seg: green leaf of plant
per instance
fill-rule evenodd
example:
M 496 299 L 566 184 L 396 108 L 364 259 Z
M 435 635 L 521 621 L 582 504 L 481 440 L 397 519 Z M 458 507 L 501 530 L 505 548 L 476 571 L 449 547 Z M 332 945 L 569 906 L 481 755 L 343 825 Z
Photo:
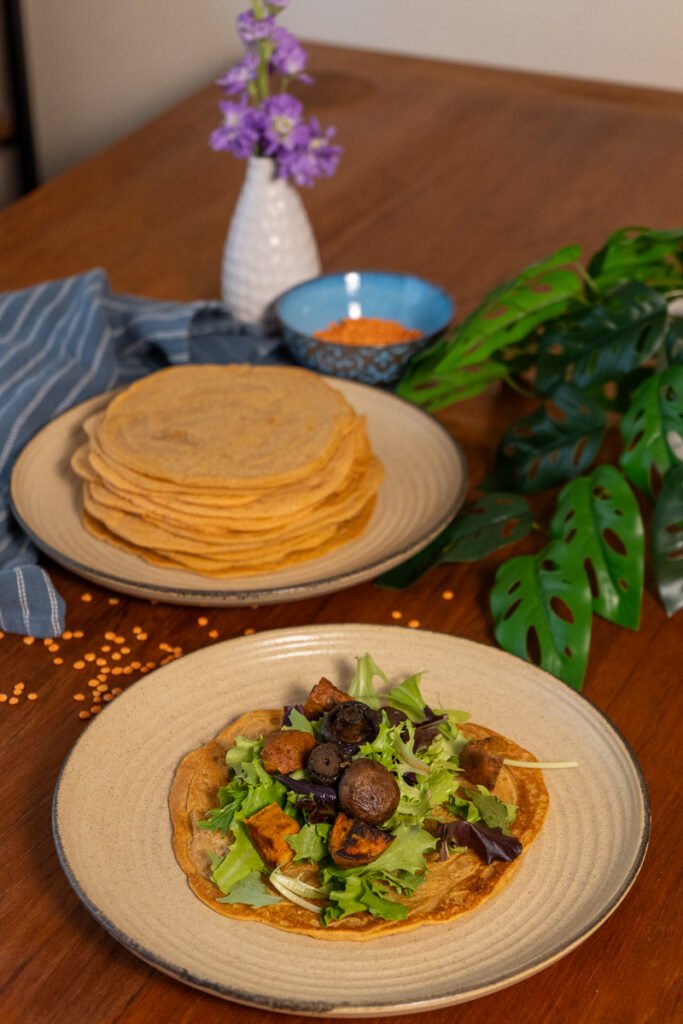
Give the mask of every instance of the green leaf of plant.
M 657 586 L 663 606 L 670 617 L 683 607 L 683 464 L 669 471 L 664 481 L 662 489 L 655 505 L 651 534 L 652 556 Z
M 665 347 L 667 359 L 669 365 L 683 364 L 683 316 L 674 316 L 670 318 L 665 339 Z
M 571 385 L 563 384 L 554 393 L 545 405 L 507 430 L 503 436 L 498 452 L 491 485 L 502 490 L 514 490 L 524 493 L 533 493 L 545 490 L 580 475 L 592 464 L 600 448 L 605 428 L 605 413 L 599 405 L 582 394 Z
M 651 498 L 655 498 L 659 492 L 662 480 L 669 470 L 683 461 L 683 366 L 671 366 L 666 370 L 646 380 L 635 392 L 631 405 L 621 421 L 621 431 L 624 447 L 620 459 L 620 464 L 630 481 Z
M 665 230 L 653 230 L 642 227 L 626 227 L 615 232 L 608 240 L 604 247 L 593 256 L 588 266 L 589 273 L 600 290 L 609 290 L 616 284 L 628 280 L 638 280 L 663 290 L 672 290 L 681 286 L 683 279 L 681 260 L 683 253 L 683 229 Z
M 585 673 L 590 642 L 592 607 L 590 585 L 581 561 L 562 541 L 553 541 L 537 554 L 521 556 L 508 560 L 500 566 L 490 596 L 490 604 L 495 622 L 495 637 L 504 649 L 524 659 L 538 664 L 576 689 L 581 689 Z
M 591 306 L 578 308 L 549 326 L 542 339 L 536 381 L 538 393 L 549 394 L 562 382 L 571 382 L 583 389 L 610 381 L 618 381 L 652 357 L 663 341 L 667 320 L 667 303 L 660 293 L 636 280 L 622 285 Z
M 478 393 L 494 380 L 508 377 L 509 371 L 504 364 L 491 359 L 492 354 L 508 349 L 508 358 L 517 343 L 525 341 L 538 326 L 564 313 L 572 301 L 583 293 L 583 281 L 577 265 L 580 258 L 580 247 L 570 246 L 560 250 L 550 257 L 525 269 L 512 280 L 494 289 L 462 324 L 458 326 L 450 337 L 441 340 L 423 350 L 411 363 L 396 390 L 399 395 L 433 410 Z
M 375 582 L 379 586 L 396 589 L 403 589 L 411 585 L 435 565 L 441 562 L 469 562 L 481 559 L 498 549 L 523 538 L 530 532 L 533 522 L 531 510 L 525 499 L 516 494 L 490 493 L 465 506 L 452 522 L 427 546 L 410 559 L 379 577 Z
M 638 504 L 626 480 L 614 466 L 604 465 L 596 468 L 590 476 L 579 477 L 565 486 L 559 495 L 555 513 L 551 522 L 551 535 L 563 541 L 578 563 L 583 563 L 591 587 L 593 611 L 608 620 L 632 629 L 638 629 L 642 596 L 644 567 L 644 532 Z

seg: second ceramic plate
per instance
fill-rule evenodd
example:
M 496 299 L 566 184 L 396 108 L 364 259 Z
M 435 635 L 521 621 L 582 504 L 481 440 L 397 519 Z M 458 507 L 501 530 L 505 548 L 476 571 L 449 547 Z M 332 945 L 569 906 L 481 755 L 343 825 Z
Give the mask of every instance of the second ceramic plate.
M 54 833 L 61 860 L 73 887 L 97 919 L 132 952 L 177 979 L 226 998 L 264 1008 L 317 1016 L 365 1016 L 426 1010 L 462 1002 L 518 982 L 570 952 L 613 912 L 637 876 L 649 837 L 649 807 L 644 781 L 633 755 L 614 727 L 583 697 L 546 673 L 501 651 L 449 636 L 394 627 L 346 624 L 273 631 L 216 645 L 171 663 L 135 684 L 90 723 L 68 758 L 54 796 Z M 244 711 L 299 702 L 322 674 L 348 688 L 356 655 L 370 652 L 392 683 L 423 669 L 422 692 L 430 706 L 468 709 L 474 720 L 507 735 L 543 760 L 577 760 L 578 768 L 545 772 L 551 805 L 541 834 L 524 854 L 511 883 L 484 905 L 450 923 L 435 925 L 365 943 L 324 941 L 218 915 L 194 896 L 172 853 L 168 791 L 178 762 Z
M 84 439 L 82 423 L 109 401 L 111 395 L 102 395 L 71 410 L 49 424 L 27 445 L 14 466 L 10 491 L 16 516 L 35 544 L 56 561 L 85 578 L 131 595 L 159 598 L 168 602 L 198 605 L 236 605 L 244 603 L 277 603 L 340 590 L 372 578 L 420 550 L 448 523 L 463 503 L 467 482 L 466 464 L 459 446 L 433 417 L 390 394 L 352 381 L 330 380 L 330 384 L 340 390 L 358 413 L 366 416 L 371 445 L 385 468 L 385 476 L 371 520 L 363 535 L 323 556 L 276 573 L 212 580 L 194 573 L 158 567 L 93 537 L 84 527 L 81 518 L 81 483 L 69 466 L 71 455 Z

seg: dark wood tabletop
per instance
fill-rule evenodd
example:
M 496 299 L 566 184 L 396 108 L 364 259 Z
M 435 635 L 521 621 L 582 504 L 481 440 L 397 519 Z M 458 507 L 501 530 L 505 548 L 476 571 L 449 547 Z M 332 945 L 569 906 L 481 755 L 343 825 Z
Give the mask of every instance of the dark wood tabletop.
M 629 224 L 674 228 L 682 223 L 683 95 L 550 78 L 318 46 L 312 48 L 316 81 L 306 101 L 325 123 L 335 123 L 345 151 L 338 175 L 304 194 L 326 271 L 367 266 L 413 272 L 437 281 L 455 296 L 460 316 L 500 282 L 564 244 L 579 242 L 588 256 L 616 229 Z M 0 642 L 0 829 L 3 870 L 0 882 L 0 1018 L 7 1024 L 146 1024 L 153 1022 L 275 1024 L 279 1015 L 219 1001 L 168 978 L 133 956 L 97 924 L 72 891 L 58 863 L 50 828 L 50 801 L 61 763 L 92 715 L 89 709 L 112 698 L 113 684 L 95 700 L 83 659 L 110 632 L 134 640 L 138 667 L 117 674 L 117 689 L 124 689 L 165 659 L 253 631 L 315 623 L 420 623 L 416 626 L 495 645 L 487 595 L 496 567 L 510 552 L 502 552 L 476 564 L 439 566 L 408 591 L 392 592 L 367 583 L 338 593 L 281 605 L 198 610 L 118 596 L 45 562 L 68 606 L 67 632 L 53 643 L 6 635 Z M 469 1004 L 428 1014 L 434 1022 L 532 1021 L 559 1024 L 666 1024 L 675 1020 L 680 944 L 680 696 L 683 679 L 683 643 L 679 618 L 667 619 L 647 573 L 640 631 L 631 632 L 596 618 L 584 692 L 615 724 L 633 747 L 649 785 L 653 814 L 651 844 L 640 875 L 622 905 L 591 937 L 557 964 L 510 988 Z M 110 149 L 67 172 L 0 213 L 0 290 L 14 289 L 102 266 L 115 290 L 179 300 L 217 297 L 222 245 L 244 172 L 242 163 L 210 151 L 206 140 L 217 119 L 217 89 L 208 87 Z M 464 447 L 473 489 L 489 468 L 502 430 L 529 408 L 529 401 L 497 387 L 482 397 L 448 408 L 438 417 Z

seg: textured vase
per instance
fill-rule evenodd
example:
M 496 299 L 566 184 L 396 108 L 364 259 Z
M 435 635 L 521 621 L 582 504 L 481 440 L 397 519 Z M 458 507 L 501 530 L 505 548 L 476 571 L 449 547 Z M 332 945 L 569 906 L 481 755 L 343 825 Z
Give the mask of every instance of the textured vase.
M 307 213 L 296 189 L 288 182 L 276 177 L 274 163 L 270 158 L 250 157 L 245 179 L 230 225 L 223 255 L 221 290 L 224 305 L 239 319 L 252 323 L 260 323 L 272 300 L 292 285 L 320 274 L 321 266 L 317 246 Z

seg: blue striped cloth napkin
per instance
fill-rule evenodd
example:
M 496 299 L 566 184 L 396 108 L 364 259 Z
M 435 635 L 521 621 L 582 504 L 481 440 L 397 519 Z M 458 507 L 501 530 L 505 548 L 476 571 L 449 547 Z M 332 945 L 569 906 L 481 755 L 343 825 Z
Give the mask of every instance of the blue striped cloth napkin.
M 65 630 L 65 605 L 45 571 L 36 564 L 39 554 L 13 518 L 9 502 L 9 480 L 13 461 L 25 444 L 42 426 L 77 403 L 173 363 L 275 363 L 289 361 L 279 348 L 279 339 L 265 336 L 259 328 L 236 321 L 218 302 L 175 303 L 111 293 L 105 271 L 97 269 L 84 274 L 0 295 L 0 630 L 38 637 L 57 636 Z

